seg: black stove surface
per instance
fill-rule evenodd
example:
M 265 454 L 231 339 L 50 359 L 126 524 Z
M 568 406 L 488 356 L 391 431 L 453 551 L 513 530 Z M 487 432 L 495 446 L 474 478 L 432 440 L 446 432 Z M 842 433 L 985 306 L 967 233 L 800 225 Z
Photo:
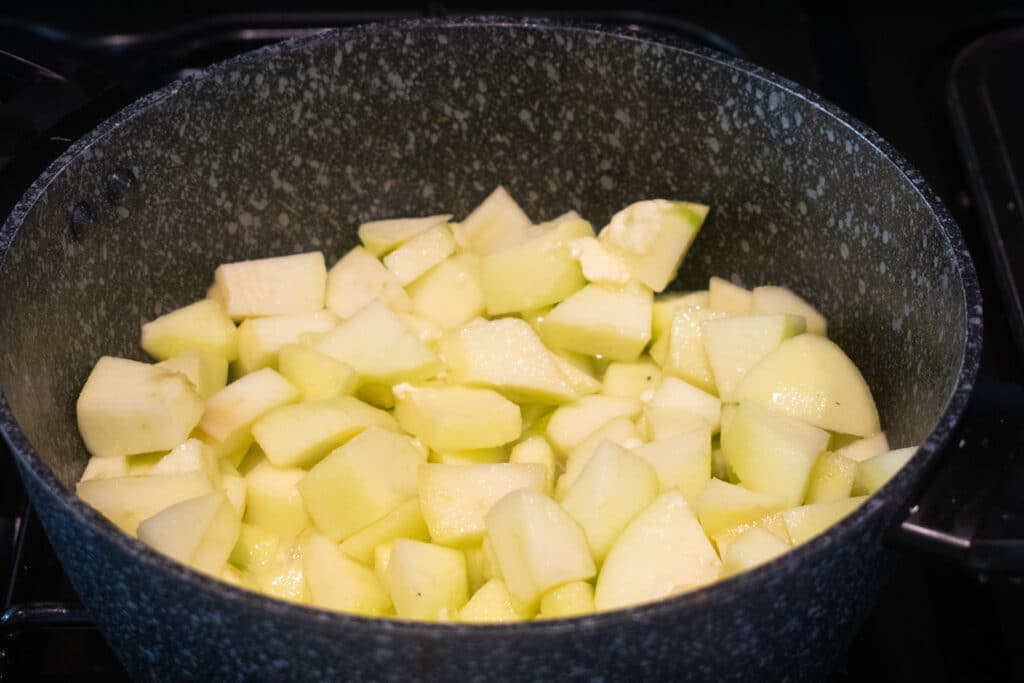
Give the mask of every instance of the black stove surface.
M 1024 368 L 1013 340 L 1013 316 L 999 263 L 1006 260 L 986 237 L 996 233 L 979 207 L 989 172 L 975 163 L 967 174 L 953 126 L 986 125 L 959 121 L 946 105 L 955 61 L 970 44 L 1000 31 L 1024 26 L 1024 11 L 924 17 L 877 17 L 790 11 L 679 10 L 668 3 L 635 3 L 630 10 L 523 10 L 523 6 L 506 8 L 503 13 L 560 16 L 669 31 L 758 63 L 820 93 L 876 129 L 920 169 L 958 220 L 975 261 L 985 300 L 985 344 L 978 401 L 1019 403 L 1014 386 L 1024 384 Z M 339 12 L 294 2 L 288 12 L 254 12 L 259 3 L 249 2 L 244 13 L 176 6 L 172 9 L 113 5 L 100 12 L 90 6 L 59 14 L 42 5 L 0 17 L 0 213 L 5 214 L 38 172 L 73 140 L 132 99 L 190 71 L 259 45 L 333 26 L 409 16 L 482 13 L 475 8 L 431 3 Z M 1024 592 L 1019 579 L 975 567 L 973 572 L 916 551 L 901 553 L 895 576 L 830 681 L 1024 681 L 1024 653 L 1020 647 L 1024 609 Z M 28 506 L 10 455 L 0 440 L 0 628 L 0 681 L 129 680 L 89 622 Z M 972 512 L 971 530 L 997 535 L 1024 518 L 1008 515 L 1003 506 L 998 515 Z M 1014 469 L 989 473 L 1003 485 L 993 495 L 1014 502 L 1024 487 L 1022 456 Z M 1023 440 L 1004 430 L 1001 440 L 973 439 L 994 450 L 1020 450 Z M 970 459 L 954 466 L 977 467 Z

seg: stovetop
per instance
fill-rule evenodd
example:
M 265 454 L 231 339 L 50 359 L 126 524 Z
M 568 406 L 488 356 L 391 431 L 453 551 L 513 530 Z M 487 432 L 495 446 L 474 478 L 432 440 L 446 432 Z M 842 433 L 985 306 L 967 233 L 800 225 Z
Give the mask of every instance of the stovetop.
M 1015 230 L 1013 151 L 1024 161 L 1023 126 L 1013 137 L 1013 97 L 993 98 L 1011 71 L 989 68 L 990 53 L 963 55 L 971 43 L 1024 26 L 1024 12 L 997 12 L 941 17 L 879 17 L 808 12 L 696 10 L 683 13 L 668 3 L 635 3 L 630 10 L 504 10 L 505 14 L 559 16 L 667 31 L 758 63 L 816 91 L 876 129 L 921 171 L 953 212 L 974 257 L 985 302 L 985 340 L 978 402 L 1019 403 L 1015 387 L 1024 384 L 1024 358 L 1013 338 L 1024 339 L 1016 325 L 1013 266 L 1024 269 L 1024 252 L 1013 252 L 1024 233 Z M 258 2 L 249 2 L 244 13 L 211 13 L 186 7 L 118 9 L 99 13 L 89 7 L 56 16 L 46 7 L 25 8 L 19 15 L 0 15 L 0 214 L 5 214 L 30 181 L 73 140 L 138 95 L 211 63 L 276 40 L 337 26 L 399 17 L 481 13 L 473 8 L 428 4 L 333 12 L 295 1 L 288 12 L 255 13 Z M 1024 651 L 1020 648 L 1024 593 L 1020 578 L 994 571 L 982 561 L 969 570 L 920 552 L 902 552 L 895 576 L 830 680 L 835 682 L 928 680 L 937 682 L 1024 680 Z M 0 629 L 0 681 L 128 680 L 126 675 L 87 619 L 28 505 L 10 456 L 0 440 Z M 1014 469 L 986 470 L 1000 485 L 992 496 L 1006 499 L 997 514 L 974 511 L 969 515 L 972 533 L 999 535 L 1024 520 L 1009 508 L 1024 485 L 1019 461 Z M 1004 436 L 973 456 L 999 460 L 1003 450 L 1020 448 L 1021 439 Z M 955 498 L 954 484 L 935 495 Z M 964 516 L 946 520 L 951 527 L 963 526 Z M 967 459 L 956 466 L 970 469 L 975 463 Z

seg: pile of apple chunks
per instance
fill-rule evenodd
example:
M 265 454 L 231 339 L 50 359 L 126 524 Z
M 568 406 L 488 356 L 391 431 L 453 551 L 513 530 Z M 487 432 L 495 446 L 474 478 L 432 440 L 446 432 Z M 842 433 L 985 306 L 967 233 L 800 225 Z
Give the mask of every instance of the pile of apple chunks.
M 360 242 L 328 271 L 320 252 L 220 265 L 206 298 L 142 325 L 142 346 L 157 364 L 104 356 L 97 363 L 77 400 L 78 424 L 91 458 L 77 488 L 79 495 L 127 533 L 184 564 L 237 585 L 285 599 L 350 613 L 436 621 L 497 622 L 572 616 L 648 602 L 698 587 L 758 565 L 819 533 L 859 505 L 913 454 L 914 448 L 890 451 L 868 386 L 848 356 L 825 336 L 826 320 L 800 297 L 781 287 L 744 288 L 714 277 L 706 291 L 658 296 L 674 278 L 708 211 L 704 205 L 660 200 L 639 201 L 618 213 L 599 235 L 574 212 L 536 226 L 501 187 L 459 224 L 448 215 L 371 222 L 359 226 Z

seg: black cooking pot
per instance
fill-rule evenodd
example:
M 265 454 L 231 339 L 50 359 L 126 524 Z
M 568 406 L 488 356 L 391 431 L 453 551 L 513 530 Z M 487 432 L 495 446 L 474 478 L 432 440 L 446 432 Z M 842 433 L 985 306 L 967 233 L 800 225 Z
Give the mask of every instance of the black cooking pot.
M 879 592 L 892 552 L 885 539 L 964 408 L 979 361 L 980 299 L 972 266 L 956 227 L 919 175 L 873 133 L 808 92 L 763 70 L 710 51 L 628 31 L 530 21 L 484 19 L 363 26 L 262 49 L 172 85 L 136 103 L 75 144 L 33 185 L 0 232 L 0 384 L 0 419 L 31 497 L 74 586 L 125 667 L 140 680 L 773 680 L 821 676 L 841 653 Z M 600 227 L 616 209 L 639 198 L 666 197 L 706 202 L 713 208 L 675 286 L 699 288 L 710 274 L 791 286 L 827 313 L 831 333 L 865 372 L 894 445 L 924 444 L 908 465 L 874 497 L 825 534 L 760 568 L 662 602 L 574 619 L 495 626 L 438 625 L 347 616 L 276 601 L 199 575 L 126 536 L 72 494 L 87 458 L 75 424 L 74 401 L 92 364 L 102 353 L 139 357 L 139 323 L 200 297 L 217 263 L 316 249 L 335 259 L 356 243 L 355 225 L 369 218 L 450 211 L 462 216 L 496 184 L 506 184 L 536 221 L 573 207 Z

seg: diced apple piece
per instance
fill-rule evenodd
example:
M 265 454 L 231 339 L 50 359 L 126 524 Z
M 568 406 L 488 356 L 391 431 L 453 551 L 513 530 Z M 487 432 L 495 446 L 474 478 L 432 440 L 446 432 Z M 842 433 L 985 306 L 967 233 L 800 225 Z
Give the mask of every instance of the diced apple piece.
M 238 379 L 219 391 L 208 400 L 199 425 L 204 432 L 217 440 L 224 441 L 240 430 L 248 430 L 254 422 L 274 408 L 297 401 L 299 397 L 299 390 L 273 369 L 265 368 Z
M 217 487 L 221 485 L 219 463 L 201 440 L 190 438 L 162 457 L 148 470 L 148 474 L 154 475 L 189 472 L 200 472 L 207 476 L 213 485 Z
M 358 377 L 354 368 L 312 348 L 299 344 L 287 344 L 280 349 L 278 360 L 278 372 L 301 391 L 301 401 L 313 401 L 354 394 L 358 386 Z
M 226 439 L 222 441 L 215 438 L 197 428 L 193 431 L 192 436 L 202 441 L 216 460 L 227 460 L 236 465 L 240 464 L 252 446 L 253 440 L 249 429 L 238 429 Z
M 190 381 L 198 394 L 200 399 L 205 401 L 214 393 L 226 385 L 228 370 L 228 362 L 224 356 L 205 352 L 190 352 L 186 354 L 168 359 L 157 364 L 158 367 L 176 371 L 186 376 Z
M 570 247 L 570 242 L 580 237 L 593 236 L 593 229 L 588 222 L 580 220 L 563 223 L 530 240 L 509 248 L 487 254 L 482 261 L 482 283 L 487 313 L 492 316 L 526 311 L 557 303 L 583 287 L 586 283 Z
M 847 355 L 832 341 L 817 335 L 803 334 L 784 341 L 758 364 L 748 372 L 737 389 L 737 397 L 742 401 L 749 401 L 768 407 L 827 430 L 860 436 L 874 435 L 879 431 L 879 416 L 869 388 L 860 372 Z
M 271 531 L 283 538 L 290 539 L 296 536 L 309 525 L 309 519 L 297 487 L 298 483 L 306 474 L 304 470 L 296 468 L 281 469 L 273 467 L 268 461 L 262 460 L 245 474 L 247 493 L 244 520 L 248 523 Z
M 565 377 L 576 397 L 597 393 L 601 390 L 602 384 L 595 376 L 591 357 L 563 350 L 557 350 L 552 354 L 556 365 Z
M 853 488 L 857 467 L 857 463 L 842 456 L 827 451 L 820 454 L 811 471 L 807 491 L 804 502 L 808 504 L 831 502 L 850 497 Z
M 757 527 L 752 527 L 741 534 L 728 546 L 728 550 L 722 557 L 723 576 L 729 576 L 752 568 L 765 563 L 777 557 L 789 549 L 789 545 L 781 541 L 771 533 Z
M 594 395 L 580 398 L 575 402 L 558 408 L 551 416 L 547 424 L 546 435 L 557 454 L 566 455 L 589 436 L 616 417 L 634 418 L 640 413 L 641 405 L 638 400 L 626 398 Z
M 909 447 L 886 452 L 857 463 L 854 482 L 852 488 L 854 493 L 858 495 L 872 494 L 884 485 L 917 451 L 917 447 Z
M 813 307 L 800 297 L 784 287 L 770 286 L 755 287 L 752 293 L 754 312 L 758 314 L 789 314 L 801 316 L 806 319 L 807 332 L 824 336 L 827 334 L 827 323 L 825 318 Z
M 278 368 L 278 353 L 284 345 L 297 343 L 302 334 L 311 332 L 318 333 L 325 333 L 337 327 L 338 320 L 332 313 L 324 311 L 310 313 L 250 318 L 242 322 L 238 329 L 238 369 L 244 375 L 265 367 Z
M 676 376 L 708 392 L 716 391 L 713 374 L 706 353 L 701 333 L 701 325 L 706 321 L 722 318 L 726 315 L 700 304 L 698 296 L 677 304 L 669 331 L 659 341 L 667 339 L 661 368 L 665 374 Z M 651 354 L 656 360 L 655 350 L 652 346 Z
M 521 414 L 518 406 L 492 390 L 461 387 L 415 387 L 401 385 L 401 390 L 396 390 L 395 415 L 401 427 L 418 438 L 431 448 L 438 451 L 463 450 L 499 446 L 516 440 L 521 435 Z
M 752 292 L 719 277 L 712 277 L 709 282 L 708 295 L 708 307 L 712 310 L 720 312 L 730 316 L 751 316 L 754 311 L 754 306 Z
M 633 422 L 626 417 L 618 417 L 609 421 L 581 442 L 570 451 L 566 459 L 566 468 L 564 474 L 559 478 L 556 490 L 556 498 L 561 500 L 599 449 L 603 443 L 607 442 L 614 445 L 628 448 L 642 443 L 639 432 Z
M 891 450 L 886 436 L 884 432 L 878 432 L 880 433 L 860 439 L 856 439 L 840 448 L 834 449 L 834 453 L 853 461 L 857 462 L 861 462 Z
M 79 483 L 95 479 L 103 479 L 115 477 L 122 477 L 130 475 L 128 459 L 126 456 L 101 457 L 97 456 L 92 456 L 88 461 L 84 470 L 79 480 Z
M 434 464 L 455 465 L 475 465 L 494 464 L 507 462 L 510 449 L 507 445 L 505 446 L 459 451 L 449 451 L 445 452 L 431 451 L 429 455 L 429 462 Z
M 407 289 L 415 313 L 431 321 L 444 330 L 455 328 L 484 313 L 484 295 L 482 285 L 481 260 L 479 255 L 472 253 L 461 253 L 445 260 L 411 284 Z
M 510 593 L 521 606 L 533 605 L 542 593 L 553 587 L 572 581 L 581 581 L 591 579 L 596 571 L 583 530 L 562 507 L 542 493 L 531 489 L 520 489 L 507 495 L 495 504 L 485 518 L 488 539 L 496 555 L 499 567 Z
M 214 487 L 206 473 L 199 471 L 156 475 L 112 477 L 79 482 L 76 487 L 77 495 L 124 531 L 134 535 L 140 522 L 177 503 L 209 493 Z
M 704 418 L 688 411 L 668 408 L 659 408 L 647 405 L 643 408 L 643 414 L 637 423 L 640 434 L 643 439 L 649 441 L 657 441 L 667 439 L 697 430 L 711 430 L 712 425 Z
M 631 520 L 657 496 L 659 488 L 658 476 L 652 466 L 631 452 L 609 441 L 604 440 L 568 490 L 561 502 L 566 511 L 578 522 L 585 532 L 595 562 L 600 565 L 618 536 Z
M 277 467 L 308 467 L 370 425 L 395 430 L 395 421 L 387 413 L 371 407 L 351 397 L 345 397 L 285 406 L 274 409 L 255 423 L 252 428 L 253 436 L 271 463 Z
M 713 374 L 719 396 L 722 401 L 733 402 L 737 400 L 736 389 L 748 371 L 755 366 L 784 340 L 805 332 L 805 321 L 800 316 L 784 315 L 735 317 L 705 321 L 701 327 L 701 335 Z
M 584 278 L 590 282 L 615 286 L 621 286 L 627 284 L 633 277 L 625 263 L 620 257 L 610 251 L 598 240 L 594 237 L 587 236 L 575 239 L 570 242 L 570 249 L 573 256 L 579 262 Z
M 793 545 L 798 545 L 816 536 L 855 510 L 868 497 L 860 496 L 833 502 L 807 505 L 786 510 L 782 514 Z
M 465 547 L 482 541 L 485 530 L 485 516 L 497 501 L 510 492 L 523 488 L 543 491 L 546 473 L 542 465 L 501 463 L 486 465 L 452 465 L 432 464 L 420 465 L 418 483 L 420 505 L 432 539 L 436 543 L 452 546 Z
M 633 288 L 617 290 L 591 284 L 576 292 L 557 305 L 540 323 L 541 336 L 547 344 L 553 347 L 620 361 L 635 361 L 650 340 L 651 318 L 651 291 Z
M 556 464 L 553 452 L 547 441 L 541 436 L 532 436 L 521 441 L 512 448 L 508 458 L 509 462 L 513 464 L 536 464 L 544 466 L 545 470 L 544 486 L 541 490 L 550 495 L 553 490 Z
M 327 274 L 324 258 L 320 251 L 300 254 L 223 264 L 215 270 L 215 284 L 218 297 L 228 316 L 236 320 L 249 317 L 315 312 L 324 308 Z
M 220 486 L 236 511 L 239 518 L 243 517 L 246 508 L 247 486 L 245 479 L 231 462 L 227 460 L 218 460 Z
M 455 240 L 462 249 L 485 254 L 517 244 L 523 240 L 532 222 L 504 188 L 499 186 L 460 223 L 452 224 Z
M 366 565 L 373 565 L 375 548 L 385 543 L 389 543 L 399 538 L 426 541 L 431 539 L 417 499 L 413 498 L 400 505 L 389 513 L 346 539 L 340 545 L 341 552 Z
M 451 218 L 451 214 L 424 217 L 377 220 L 363 223 L 358 228 L 358 236 L 368 252 L 374 256 L 380 257 L 400 246 L 429 229 L 445 223 Z
M 432 268 L 440 263 L 454 253 L 456 246 L 451 229 L 447 224 L 439 224 L 417 235 L 383 258 L 383 263 L 395 276 L 402 285 L 408 285 Z
M 695 501 L 700 491 L 709 483 L 711 476 L 711 434 L 709 428 L 700 428 L 667 438 L 640 445 L 633 449 L 633 453 L 648 462 L 657 472 L 661 491 L 677 488 L 688 501 Z
M 698 496 L 694 507 L 701 524 L 708 536 L 714 536 L 725 530 L 756 520 L 770 513 L 780 510 L 783 506 L 779 501 L 765 495 L 713 478 Z
M 258 590 L 278 599 L 304 604 L 311 604 L 311 594 L 305 574 L 304 557 L 308 544 L 304 539 L 282 547 L 270 565 L 250 573 L 255 580 Z
M 703 223 L 709 207 L 705 205 L 656 199 L 642 201 L 631 204 L 614 215 L 610 223 L 601 230 L 599 239 L 609 250 L 624 261 L 632 276 L 654 290 L 660 292 L 673 280 L 687 252 Z
M 700 586 L 714 581 L 721 573 L 720 559 L 682 495 L 677 491 L 669 491 L 659 496 L 632 520 L 611 548 L 598 578 L 595 593 L 595 608 L 600 611 L 619 608 L 656 600 L 680 591 L 684 587 Z
M 639 398 L 643 393 L 656 387 L 661 379 L 661 370 L 653 362 L 642 359 L 632 363 L 614 362 L 610 363 L 604 374 L 603 380 L 602 393 L 606 395 L 630 398 Z
M 717 533 L 712 537 L 718 550 L 720 557 L 724 557 L 728 550 L 729 545 L 747 530 L 755 527 L 770 533 L 788 547 L 791 543 L 783 512 L 774 512 L 751 522 L 744 523 Z
M 343 320 L 350 318 L 373 301 L 378 301 L 397 311 L 409 311 L 412 305 L 410 300 L 397 277 L 376 258 L 364 249 L 357 247 L 351 250 L 332 267 L 327 276 L 325 303 L 328 309 Z
M 673 320 L 677 307 L 682 305 L 705 309 L 708 308 L 708 294 L 707 290 L 694 291 L 696 292 L 663 294 L 655 297 L 652 307 L 652 337 L 656 339 L 660 338 L 671 330 Z
M 174 505 L 139 523 L 138 538 L 158 551 L 198 571 L 216 576 L 221 572 L 238 538 L 240 526 L 240 521 L 233 506 L 222 491 L 215 491 Z
M 710 425 L 713 432 L 717 432 L 720 425 L 721 401 L 716 397 L 684 381 L 672 376 L 664 376 L 648 401 L 648 405 L 655 409 L 668 410 L 695 415 L 703 419 Z
M 563 403 L 575 397 L 575 392 L 553 357 L 530 326 L 525 321 L 515 318 L 503 318 L 498 320 L 473 322 L 447 336 L 441 343 L 441 354 L 448 368 L 450 381 L 463 384 L 490 386 L 517 401 L 552 403 Z
M 203 410 L 198 394 L 189 379 L 179 372 L 126 359 L 104 356 L 97 362 L 81 391 L 76 406 L 79 431 L 89 453 L 94 456 L 109 457 L 168 450 L 183 442 L 198 422 Z
M 828 434 L 823 430 L 784 414 L 774 412 L 752 403 L 740 403 L 723 422 L 721 446 L 727 460 L 745 487 L 780 501 L 786 507 L 795 507 L 804 500 L 812 467 L 828 444 Z
M 306 545 L 303 557 L 304 573 L 309 586 L 313 604 L 326 609 L 368 616 L 380 616 L 386 614 L 391 606 L 391 599 L 373 571 L 346 556 L 333 542 L 318 534 L 313 534 Z
M 382 303 L 375 301 L 367 305 L 337 327 L 316 345 L 317 350 L 351 366 L 365 382 L 386 384 L 401 381 L 418 381 L 431 377 L 439 368 L 438 356 L 419 340 L 416 334 Z
M 201 352 L 224 357 L 228 362 L 237 358 L 237 329 L 220 304 L 212 299 L 205 299 L 173 311 L 143 325 L 141 344 L 145 351 L 161 361 L 193 352 Z
M 539 614 L 539 618 L 563 618 L 592 613 L 595 611 L 594 598 L 594 588 L 590 583 L 582 581 L 575 581 L 558 586 L 547 591 L 541 596 Z
M 459 613 L 459 620 L 466 623 L 499 623 L 521 621 L 528 617 L 517 612 L 513 604 L 513 600 L 504 582 L 499 579 L 491 579 L 475 592 Z
M 228 562 L 237 569 L 256 571 L 270 567 L 275 561 L 281 545 L 281 538 L 276 534 L 263 528 L 243 522 L 240 526 L 239 537 L 228 558 Z
M 416 495 L 416 469 L 422 461 L 422 454 L 414 448 L 406 437 L 378 427 L 370 427 L 327 456 L 311 469 L 298 483 L 298 489 L 307 510 L 318 529 L 333 541 L 343 540 L 389 513 L 411 497 Z
M 386 572 L 386 585 L 393 601 L 399 618 L 438 621 L 454 620 L 468 599 L 468 587 L 464 554 L 460 551 L 428 543 L 405 539 L 396 539 L 393 544 Z

